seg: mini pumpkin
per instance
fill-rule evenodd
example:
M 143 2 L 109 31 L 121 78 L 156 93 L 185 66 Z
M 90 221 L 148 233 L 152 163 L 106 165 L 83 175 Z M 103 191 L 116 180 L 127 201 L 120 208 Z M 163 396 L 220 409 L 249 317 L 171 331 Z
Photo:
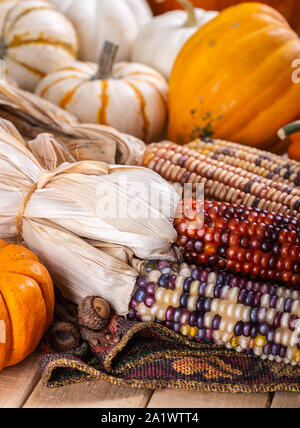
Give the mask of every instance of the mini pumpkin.
M 24 247 L 17 245 L 10 245 L 0 239 L 0 370 L 18 363 L 24 359 L 34 351 L 43 335 L 50 325 L 53 317 L 54 307 L 54 293 L 52 281 L 48 272 L 44 266 L 40 264 L 38 258 L 30 251 Z
M 116 46 L 110 43 L 106 43 L 103 50 L 98 71 L 96 64 L 90 63 L 77 62 L 54 73 L 50 74 L 40 82 L 35 93 L 74 114 L 81 121 L 87 123 L 98 123 L 111 126 L 122 132 L 135 136 L 148 142 L 159 138 L 166 124 L 167 116 L 168 86 L 164 78 L 158 73 L 149 67 L 139 64 L 122 62 L 114 65 Z
M 117 61 L 126 61 L 130 59 L 132 47 L 134 41 L 140 28 L 151 19 L 152 15 L 151 10 L 146 0 L 50 0 L 53 5 L 70 19 L 74 26 L 77 32 L 79 40 L 79 59 L 85 61 L 98 62 L 102 47 L 104 42 L 108 40 L 119 46 Z
M 64 15 L 54 9 L 54 7 L 45 1 L 31 0 L 24 1 L 8 0 L 0 3 L 0 58 L 5 60 L 8 71 L 16 81 L 20 87 L 31 91 L 34 90 L 39 80 L 47 74 L 75 59 L 77 52 L 77 37 L 74 29 L 72 25 Z
M 297 119 L 299 112 L 300 85 L 292 82 L 292 65 L 295 59 L 300 58 L 300 40 L 284 18 L 274 9 L 259 3 L 245 3 L 224 10 L 189 39 L 180 52 L 175 63 L 170 80 L 170 114 L 168 134 L 170 140 L 185 143 L 200 137 L 209 137 L 232 141 L 272 151 L 278 141 L 277 132 L 283 125 Z
M 202 9 L 195 9 L 189 0 L 178 0 L 178 3 L 182 4 L 186 11 L 172 11 L 157 17 L 153 19 L 141 29 L 134 44 L 133 51 L 132 60 L 136 62 L 142 63 L 152 67 L 169 79 L 172 69 L 174 63 L 178 54 L 185 43 L 198 29 L 217 16 L 218 12 L 210 11 L 206 11 Z
M 300 162 L 300 120 L 293 122 L 285 126 L 278 132 L 278 136 L 279 136 L 281 140 L 287 140 L 290 144 L 288 150 L 288 152 L 289 158 L 297 161 Z
M 264 3 L 278 10 L 290 23 L 295 30 L 299 32 L 300 30 L 300 4 L 299 0 L 261 0 L 261 3 Z M 226 8 L 240 3 L 244 3 L 250 0 L 191 0 L 194 6 L 200 8 L 208 10 L 216 10 L 220 11 Z M 179 9 L 181 6 L 178 0 L 148 0 L 148 4 L 149 3 L 155 15 L 161 14 L 175 9 Z

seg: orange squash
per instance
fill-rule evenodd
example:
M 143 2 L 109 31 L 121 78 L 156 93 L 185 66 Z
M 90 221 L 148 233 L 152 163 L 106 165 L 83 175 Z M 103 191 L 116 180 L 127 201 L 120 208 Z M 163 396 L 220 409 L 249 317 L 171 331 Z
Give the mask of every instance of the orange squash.
M 294 60 L 300 58 L 300 39 L 282 16 L 274 9 L 259 3 L 248 3 L 232 7 L 225 10 L 198 31 L 183 47 L 176 60 L 170 79 L 170 114 L 168 132 L 170 140 L 180 143 L 186 143 L 199 137 L 212 137 L 252 146 L 271 151 L 278 140 L 277 132 L 283 125 L 297 119 L 299 111 L 300 84 L 293 83 L 292 78 Z
M 262 0 L 261 3 L 264 3 L 276 9 L 288 20 L 294 29 L 298 32 L 300 31 L 300 0 Z M 194 5 L 195 7 L 202 8 L 208 10 L 216 10 L 220 11 L 228 7 L 235 5 L 239 3 L 244 3 L 248 0 L 190 0 Z M 148 1 L 155 15 L 158 15 L 172 10 L 181 8 L 177 0 L 148 0 Z
M 17 364 L 33 352 L 38 345 L 43 335 L 50 325 L 52 321 L 54 309 L 54 291 L 52 281 L 48 272 L 44 266 L 40 264 L 38 259 L 30 250 L 18 245 L 10 245 L 0 239 L 0 370 L 7 367 Z

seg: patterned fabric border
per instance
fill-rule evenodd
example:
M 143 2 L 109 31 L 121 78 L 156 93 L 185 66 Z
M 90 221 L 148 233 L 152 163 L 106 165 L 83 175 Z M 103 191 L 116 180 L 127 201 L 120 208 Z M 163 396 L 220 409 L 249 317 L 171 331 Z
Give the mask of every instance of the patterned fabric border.
M 85 343 L 73 353 L 56 354 L 44 343 L 43 348 L 43 354 L 41 360 L 41 369 L 44 382 L 50 387 L 58 387 L 68 384 L 94 380 L 103 380 L 116 385 L 125 386 L 133 388 L 146 388 L 151 389 L 162 388 L 236 393 L 273 392 L 281 391 L 292 392 L 300 392 L 300 367 L 293 367 L 282 364 L 271 363 L 243 355 L 237 354 L 233 351 L 217 347 L 210 344 L 198 344 L 192 343 L 182 336 L 157 323 L 141 323 L 128 321 L 120 317 L 113 317 L 106 333 L 117 334 L 120 338 L 119 343 L 111 346 L 100 346 L 96 347 Z

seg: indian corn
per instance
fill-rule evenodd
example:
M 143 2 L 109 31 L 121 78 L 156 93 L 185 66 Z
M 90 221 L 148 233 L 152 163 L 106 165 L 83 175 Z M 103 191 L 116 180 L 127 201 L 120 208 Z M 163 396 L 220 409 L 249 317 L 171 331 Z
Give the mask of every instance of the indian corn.
M 212 343 L 262 358 L 294 365 L 300 365 L 300 293 L 286 288 L 274 286 L 264 282 L 247 280 L 236 276 L 210 269 L 162 261 L 151 261 L 144 264 L 144 274 L 138 278 L 134 295 L 131 301 L 129 318 L 141 320 L 145 322 L 158 322 L 195 342 Z
M 184 256 L 185 261 L 199 265 L 212 266 L 222 270 L 228 270 L 232 272 L 271 281 L 291 287 L 300 288 L 300 220 L 270 213 L 256 209 L 247 208 L 226 203 L 212 202 L 196 203 L 196 201 L 186 201 L 179 209 L 175 224 L 179 236 L 177 242 Z
M 142 159 L 141 164 L 155 171 L 168 181 L 181 184 L 192 183 L 194 191 L 199 183 L 204 184 L 205 197 L 209 199 L 228 202 L 246 206 L 270 211 L 285 215 L 300 217 L 300 189 L 295 188 L 257 175 L 237 167 L 229 165 L 198 153 L 197 151 L 171 143 L 156 143 L 147 147 Z
M 255 148 L 241 145 L 221 140 L 208 139 L 196 140 L 186 145 L 187 148 L 195 150 L 199 153 L 229 165 L 237 167 L 266 178 L 275 181 L 296 186 L 300 186 L 300 163 L 274 154 L 259 150 Z

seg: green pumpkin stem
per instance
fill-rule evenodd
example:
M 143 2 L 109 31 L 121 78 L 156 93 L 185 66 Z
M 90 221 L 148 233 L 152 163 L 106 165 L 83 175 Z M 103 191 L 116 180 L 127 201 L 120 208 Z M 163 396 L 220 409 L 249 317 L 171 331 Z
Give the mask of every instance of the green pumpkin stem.
M 105 42 L 102 49 L 99 61 L 99 66 L 98 71 L 95 76 L 93 76 L 92 80 L 105 80 L 111 77 L 112 73 L 113 67 L 115 63 L 116 56 L 119 46 L 111 42 L 107 41 L 105 41 Z
M 289 137 L 289 136 L 300 132 L 300 121 L 295 121 L 285 126 L 279 130 L 278 135 L 281 140 L 284 140 Z

